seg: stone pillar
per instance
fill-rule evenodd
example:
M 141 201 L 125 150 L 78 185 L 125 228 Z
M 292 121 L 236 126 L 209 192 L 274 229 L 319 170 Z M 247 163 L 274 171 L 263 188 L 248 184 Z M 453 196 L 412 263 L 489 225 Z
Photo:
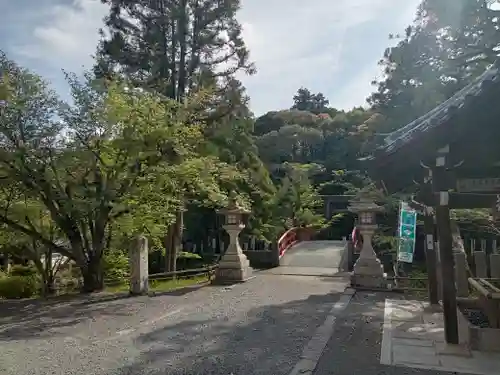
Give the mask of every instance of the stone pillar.
M 129 253 L 130 275 L 130 295 L 143 295 L 148 293 L 148 288 L 149 284 L 148 279 L 148 239 L 144 236 L 139 236 L 131 247 Z
M 466 254 L 463 252 L 457 252 L 454 254 L 455 260 L 455 273 L 457 293 L 457 297 L 468 297 L 469 294 L 468 279 L 466 263 L 467 262 L 466 258 Z
M 490 257 L 490 268 L 491 278 L 495 278 L 500 279 L 500 254 L 491 254 Z
M 474 257 L 475 273 L 475 277 L 480 278 L 486 278 L 488 277 L 487 268 L 487 261 L 486 252 L 482 251 L 474 251 L 473 255 Z
M 350 211 L 359 214 L 358 227 L 363 238 L 363 242 L 359 257 L 354 265 L 351 277 L 351 285 L 355 286 L 371 288 L 386 288 L 386 274 L 384 273 L 383 266 L 377 257 L 372 245 L 372 238 L 377 228 L 375 221 L 375 213 L 381 211 L 381 207 L 368 200 L 362 198 L 357 202 L 352 202 L 349 208 Z

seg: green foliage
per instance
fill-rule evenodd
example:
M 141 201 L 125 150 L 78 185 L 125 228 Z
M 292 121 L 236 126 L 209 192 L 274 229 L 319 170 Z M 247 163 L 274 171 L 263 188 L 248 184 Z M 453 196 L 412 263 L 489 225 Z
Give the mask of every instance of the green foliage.
M 487 66 L 497 59 L 499 40 L 499 22 L 496 11 L 489 8 L 484 0 L 459 0 L 455 1 L 423 0 L 419 6 L 416 19 L 405 31 L 405 35 L 393 37 L 400 40 L 396 46 L 386 50 L 380 64 L 384 70 L 385 78 L 377 82 L 377 90 L 368 100 L 380 118 L 371 125 L 379 132 L 384 133 L 397 129 L 424 114 L 451 96 L 484 71 Z
M 15 276 L 10 276 L 0 277 L 0 298 L 11 299 L 29 298 L 34 296 L 36 294 L 38 287 L 37 282 L 35 277 L 31 276 L 23 276 L 17 275 Z
M 177 268 L 178 270 L 199 268 L 203 266 L 204 260 L 199 254 L 192 253 L 182 251 L 184 252 L 179 252 L 177 256 Z
M 35 267 L 31 266 L 15 265 L 13 265 L 10 270 L 10 275 L 13 276 L 17 276 L 34 277 L 37 275 L 37 271 Z
M 98 50 L 98 57 L 95 69 L 99 76 L 126 78 L 134 85 L 158 92 L 174 100 L 181 101 L 191 92 L 210 87 L 223 90 L 213 90 L 211 111 L 216 105 L 220 111 L 225 112 L 228 106 L 236 111 L 238 102 L 234 97 L 238 95 L 239 87 L 234 77 L 237 72 L 255 73 L 255 69 L 249 58 L 249 52 L 242 37 L 242 28 L 236 18 L 236 13 L 240 7 L 240 0 L 229 0 L 222 2 L 215 0 L 146 2 L 140 1 L 122 1 L 102 0 L 106 3 L 111 4 L 109 16 L 105 18 L 105 28 Z
M 123 84 L 114 83 L 106 85 L 88 73 L 82 82 L 69 74 L 68 78 L 72 91 L 74 105 L 61 104 L 40 78 L 21 68 L 2 54 L 0 61 L 2 70 L 9 75 L 9 86 L 12 93 L 7 108 L 2 111 L 2 126 L 0 130 L 6 140 L 4 152 L 0 153 L 0 170 L 3 175 L 1 190 L 4 204 L 0 220 L 14 232 L 23 234 L 47 250 L 60 253 L 76 262 L 88 283 L 101 260 L 111 231 L 127 238 L 145 232 L 158 239 L 174 219 L 175 213 L 184 205 L 183 198 L 192 193 L 203 194 L 212 202 L 224 201 L 224 191 L 219 188 L 223 181 L 238 180 L 233 168 L 210 157 L 205 158 L 198 154 L 204 139 L 203 126 L 195 110 L 208 98 L 203 92 L 181 104 L 155 93 L 133 90 Z M 39 259 L 41 253 L 30 245 L 33 260 Z M 16 115 L 19 111 L 27 113 L 20 124 Z M 65 127 L 63 138 L 61 123 L 54 114 L 64 121 Z M 90 290 L 100 287 L 87 285 Z
M 329 102 L 322 93 L 312 94 L 307 88 L 301 87 L 293 98 L 294 104 L 291 108 L 303 111 L 307 111 L 313 113 L 321 113 L 327 109 Z
M 199 254 L 187 252 L 182 251 L 184 252 L 180 252 L 177 256 L 178 259 L 191 259 L 202 260 L 202 258 Z
M 103 263 L 104 277 L 108 280 L 116 281 L 121 280 L 126 280 L 129 276 L 129 260 L 127 252 L 119 250 L 110 250 L 106 251 L 103 257 Z

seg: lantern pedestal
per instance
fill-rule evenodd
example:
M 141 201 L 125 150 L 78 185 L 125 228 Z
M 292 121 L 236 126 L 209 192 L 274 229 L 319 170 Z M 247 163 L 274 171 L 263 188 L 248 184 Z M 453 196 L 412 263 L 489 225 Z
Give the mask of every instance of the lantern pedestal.
M 245 226 L 242 224 L 228 224 L 223 227 L 229 236 L 229 245 L 227 248 L 226 252 L 222 257 L 219 263 L 219 266 L 215 272 L 215 284 L 229 284 L 240 283 L 246 281 L 252 277 L 253 270 L 248 259 L 241 248 L 240 243 L 238 240 L 238 236 Z
M 374 250 L 372 244 L 372 238 L 377 228 L 375 217 L 376 213 L 382 211 L 382 207 L 379 206 L 367 199 L 363 199 L 352 203 L 349 209 L 352 212 L 358 214 L 359 221 L 358 227 L 363 239 L 363 243 L 360 255 L 354 266 L 351 275 L 351 285 L 355 287 L 376 288 L 386 288 L 387 282 L 383 267 Z
M 243 252 L 239 243 L 238 236 L 244 227 L 244 224 L 228 224 L 223 227 L 229 236 L 229 245 L 225 253 L 222 257 L 216 270 L 214 283 L 219 284 L 227 284 L 240 283 L 246 281 L 252 277 L 253 270 L 250 266 L 249 261 Z
M 371 243 L 372 237 L 377 227 L 376 225 L 360 225 L 360 231 L 363 237 L 363 246 L 361 250 L 360 255 L 354 266 L 351 276 L 351 285 L 370 288 L 386 288 L 386 275 L 384 272 L 383 266 L 377 257 Z
M 219 210 L 219 214 L 223 216 L 225 220 L 224 230 L 229 234 L 229 244 L 224 255 L 222 257 L 216 270 L 214 284 L 231 284 L 243 282 L 252 277 L 252 269 L 246 256 L 244 255 L 239 243 L 238 237 L 240 233 L 245 227 L 243 216 L 249 215 L 250 211 L 240 206 L 237 201 L 235 192 L 231 192 L 229 198 L 229 204 L 227 208 Z

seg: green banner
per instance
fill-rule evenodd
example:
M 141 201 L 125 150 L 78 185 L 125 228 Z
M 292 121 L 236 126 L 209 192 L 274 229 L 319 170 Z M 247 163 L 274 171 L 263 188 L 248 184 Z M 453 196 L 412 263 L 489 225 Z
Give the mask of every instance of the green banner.
M 416 211 L 410 208 L 405 202 L 401 202 L 400 206 L 399 229 L 398 254 L 398 262 L 412 263 L 414 254 L 416 233 L 416 221 L 417 215 Z

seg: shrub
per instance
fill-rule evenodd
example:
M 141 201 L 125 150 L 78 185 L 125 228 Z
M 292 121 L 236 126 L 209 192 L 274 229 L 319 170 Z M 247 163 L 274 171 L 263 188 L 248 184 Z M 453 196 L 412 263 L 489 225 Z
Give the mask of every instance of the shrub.
M 12 276 L 19 276 L 34 277 L 37 275 L 37 271 L 35 267 L 31 266 L 18 265 L 14 265 L 11 267 L 10 274 Z
M 0 298 L 13 299 L 28 298 L 34 296 L 36 293 L 38 288 L 36 278 L 32 276 L 22 276 L 17 275 L 13 276 L 9 276 L 0 278 Z
M 198 254 L 182 251 L 184 252 L 179 252 L 177 256 L 177 270 L 194 269 L 199 268 L 203 266 L 204 262 L 203 258 Z
M 103 259 L 103 264 L 104 276 L 106 280 L 115 281 L 124 280 L 128 278 L 129 272 L 129 261 L 128 256 L 125 252 L 118 250 L 110 250 L 105 253 Z
M 148 262 L 149 274 L 155 274 L 164 272 L 165 262 L 165 251 L 162 249 L 153 249 L 149 254 L 148 258 Z

